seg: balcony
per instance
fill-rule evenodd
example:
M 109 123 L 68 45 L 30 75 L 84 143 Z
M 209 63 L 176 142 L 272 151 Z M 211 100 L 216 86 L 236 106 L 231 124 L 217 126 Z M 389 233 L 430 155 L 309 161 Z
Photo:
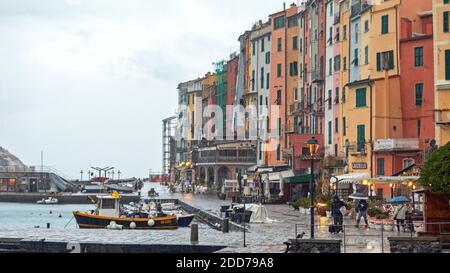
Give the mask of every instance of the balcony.
M 345 157 L 338 157 L 332 156 L 328 156 L 324 158 L 324 166 L 330 168 L 342 168 L 346 166 L 347 165 L 347 161 Z
M 393 151 L 412 150 L 419 150 L 419 139 L 376 139 L 374 145 L 374 151 Z
M 315 70 L 317 71 L 311 71 L 311 80 L 313 83 L 316 82 L 320 82 L 324 80 L 324 77 L 320 70 Z
M 436 118 L 436 124 L 439 125 L 450 125 L 450 110 L 448 109 L 446 110 L 436 110 L 436 115 L 435 120 Z
M 366 144 L 368 143 L 362 142 L 349 142 L 346 144 L 346 148 L 349 154 L 353 156 L 366 155 L 367 153 L 367 149 Z
M 340 13 L 336 13 L 334 16 L 334 24 L 339 24 L 340 22 Z

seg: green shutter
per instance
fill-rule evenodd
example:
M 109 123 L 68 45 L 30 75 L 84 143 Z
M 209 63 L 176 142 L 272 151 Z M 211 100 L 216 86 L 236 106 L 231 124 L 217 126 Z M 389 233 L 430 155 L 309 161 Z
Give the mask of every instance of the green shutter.
M 346 119 L 347 118 L 343 117 L 343 136 L 346 136 Z
M 331 146 L 332 142 L 332 123 L 330 120 L 328 123 L 328 144 L 330 144 Z
M 447 33 L 448 31 L 449 33 L 449 12 L 444 12 L 443 15 L 443 31 Z
M 365 107 L 366 105 L 366 90 L 365 88 L 361 88 L 356 90 L 356 107 Z
M 358 125 L 357 128 L 357 148 L 358 152 L 362 152 L 360 151 L 364 150 L 365 140 L 365 125 Z
M 377 53 L 377 71 L 381 71 L 381 53 Z
M 389 50 L 389 69 L 393 69 L 394 67 L 394 53 L 392 49 L 390 52 Z
M 416 106 L 422 106 L 423 96 L 423 83 L 420 83 L 416 84 Z
M 450 50 L 446 50 L 445 53 L 445 78 L 446 80 L 450 80 Z
M 389 32 L 388 19 L 388 15 L 384 15 L 383 17 L 382 15 L 382 34 L 385 34 Z

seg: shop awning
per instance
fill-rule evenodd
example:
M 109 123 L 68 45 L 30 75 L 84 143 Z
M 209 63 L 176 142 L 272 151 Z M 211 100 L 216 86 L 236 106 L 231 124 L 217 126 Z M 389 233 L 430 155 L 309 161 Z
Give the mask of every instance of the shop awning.
M 371 179 L 372 181 L 379 182 L 403 182 L 416 181 L 420 179 L 420 177 L 418 176 L 379 176 L 379 177 Z
M 336 176 L 339 184 L 350 184 L 354 183 L 356 184 L 360 184 L 366 179 L 370 179 L 370 174 L 368 173 L 351 173 L 347 174 Z M 334 181 L 332 177 L 330 180 L 330 183 L 335 183 L 335 179 Z
M 310 180 L 311 175 L 309 174 L 300 174 L 302 175 L 297 175 L 285 178 L 285 183 L 288 184 L 307 184 L 311 181 Z

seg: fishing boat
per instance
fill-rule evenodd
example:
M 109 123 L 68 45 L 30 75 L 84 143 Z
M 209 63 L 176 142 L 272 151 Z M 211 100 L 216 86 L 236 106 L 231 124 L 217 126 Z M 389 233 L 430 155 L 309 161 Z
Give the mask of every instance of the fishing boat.
M 178 227 L 177 220 L 177 216 L 173 215 L 168 215 L 156 217 L 143 218 L 133 217 L 128 217 L 120 214 L 120 206 L 119 202 L 120 198 L 119 193 L 115 192 L 111 195 L 97 195 L 96 210 L 87 213 L 76 211 L 73 212 L 74 217 L 79 227 L 83 229 L 99 229 L 108 228 L 112 223 L 116 226 L 119 226 L 124 229 L 175 229 Z

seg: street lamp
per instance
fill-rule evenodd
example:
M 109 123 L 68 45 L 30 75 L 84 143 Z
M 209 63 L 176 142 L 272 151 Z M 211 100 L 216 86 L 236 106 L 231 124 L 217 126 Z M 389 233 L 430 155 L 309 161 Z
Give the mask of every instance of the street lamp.
M 332 187 L 334 191 L 335 195 L 339 196 L 338 191 L 338 184 L 341 180 L 336 176 L 332 176 L 330 179 L 330 181 L 332 185 Z
M 309 149 L 311 160 L 310 184 L 310 220 L 311 228 L 310 230 L 311 234 L 310 238 L 314 240 L 314 221 L 315 217 L 314 212 L 314 163 L 314 156 L 318 154 L 317 153 L 319 148 L 319 144 L 317 140 L 313 137 L 307 141 L 307 145 Z

